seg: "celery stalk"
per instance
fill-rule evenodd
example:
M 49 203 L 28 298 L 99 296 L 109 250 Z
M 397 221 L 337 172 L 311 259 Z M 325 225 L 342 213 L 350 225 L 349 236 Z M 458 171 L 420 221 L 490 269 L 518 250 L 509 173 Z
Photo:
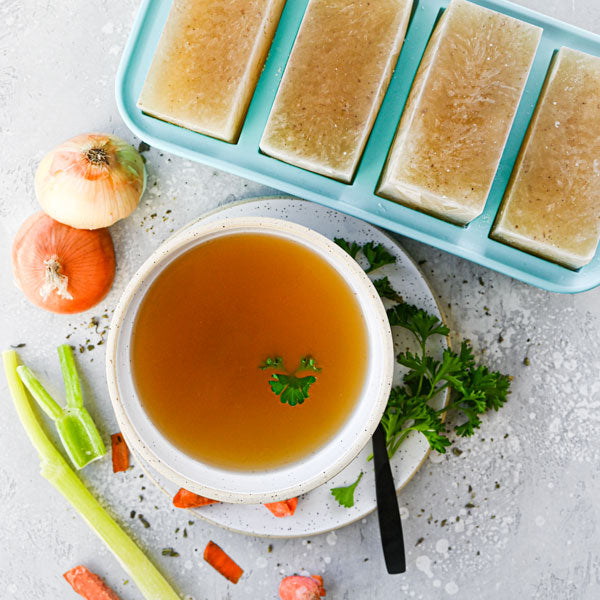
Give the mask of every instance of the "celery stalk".
M 17 373 L 18 361 L 16 351 L 4 351 L 2 356 L 9 389 L 19 418 L 27 434 L 38 453 L 41 462 L 40 473 L 65 497 L 112 552 L 139 589 L 146 600 L 180 600 L 177 594 L 140 549 L 106 511 L 88 490 L 45 434 L 32 408 L 23 385 Z
M 65 387 L 67 406 L 71 408 L 83 408 L 83 398 L 79 378 L 75 364 L 71 346 L 67 344 L 63 344 L 57 348 L 63 378 Z
M 33 373 L 30 368 L 24 365 L 17 366 L 17 372 L 21 380 L 26 386 L 39 405 L 50 418 L 55 421 L 63 414 L 63 410 L 50 395 Z
M 86 408 L 67 408 L 56 422 L 57 430 L 64 447 L 76 468 L 81 469 L 91 462 L 100 458 L 105 455 L 106 451 L 104 444 L 94 423 Z
M 39 405 L 56 423 L 57 430 L 64 448 L 73 464 L 77 469 L 81 469 L 94 460 L 101 458 L 106 452 L 105 446 L 93 421 L 87 410 L 82 406 L 67 407 L 64 411 L 54 400 L 28 367 L 20 364 L 16 370 L 21 380 Z M 79 388 L 76 370 L 75 373 L 76 383 Z M 66 383 L 64 387 L 68 388 L 70 384 Z

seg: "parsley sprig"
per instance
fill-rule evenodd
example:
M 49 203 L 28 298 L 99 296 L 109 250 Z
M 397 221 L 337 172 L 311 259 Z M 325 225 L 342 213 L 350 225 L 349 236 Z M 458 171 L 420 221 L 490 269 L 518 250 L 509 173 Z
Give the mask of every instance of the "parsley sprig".
M 374 280 L 373 284 L 377 291 L 380 297 L 391 300 L 395 302 L 402 303 L 403 299 L 402 297 L 393 287 L 387 276 Z
M 416 354 L 408 350 L 397 355 L 397 362 L 408 369 L 400 386 L 392 388 L 382 422 L 385 431 L 388 454 L 391 458 L 413 430 L 424 436 L 432 450 L 443 453 L 451 444 L 449 428 L 443 417 L 450 411 L 457 414 L 460 423 L 453 428 L 453 432 L 460 437 L 472 436 L 482 423 L 481 416 L 491 410 L 498 411 L 508 400 L 511 377 L 476 363 L 470 341 L 463 341 L 457 353 L 448 348 L 444 350 L 440 360 L 428 353 L 428 343 L 437 336 L 449 336 L 450 330 L 439 318 L 413 305 L 400 302 L 387 311 L 391 327 L 400 327 L 410 332 L 416 340 L 419 348 Z M 334 496 L 344 506 L 350 507 L 354 505 L 353 495 L 358 481 L 349 486 L 332 490 Z M 381 297 L 396 301 L 399 296 L 387 278 L 373 282 Z M 450 392 L 449 402 L 439 410 L 433 407 L 433 400 L 440 394 Z M 336 238 L 335 242 L 350 253 L 348 248 L 354 251 L 355 258 L 360 245 Z M 366 272 L 374 271 L 378 262 L 369 249 L 365 254 L 370 265 Z M 384 256 L 380 249 L 377 255 Z
M 372 241 L 361 246 L 355 242 L 349 242 L 341 238 L 334 238 L 334 242 L 349 254 L 352 258 L 357 259 L 358 254 L 361 250 L 368 263 L 368 267 L 365 268 L 365 272 L 369 273 L 388 264 L 394 264 L 397 258 L 387 250 L 383 244 L 376 244 Z
M 450 410 L 459 414 L 460 424 L 454 427 L 455 434 L 462 437 L 471 436 L 481 425 L 481 416 L 490 410 L 498 411 L 507 400 L 511 378 L 497 371 L 490 371 L 486 366 L 476 364 L 470 343 L 463 340 L 458 353 L 446 348 L 439 361 L 427 353 L 427 343 L 434 335 L 448 336 L 449 330 L 439 318 L 410 304 L 397 305 L 388 311 L 388 317 L 392 326 L 399 326 L 411 332 L 419 344 L 421 350 L 414 354 L 407 350 L 397 356 L 397 362 L 408 369 L 401 385 L 393 388 L 382 422 L 385 430 L 389 457 L 393 456 L 410 431 L 417 431 L 424 435 L 433 450 L 444 453 L 451 442 L 448 436 L 448 429 L 442 418 Z M 431 407 L 431 400 L 446 390 L 450 390 L 450 402 L 443 408 L 436 410 Z
M 363 475 L 363 471 L 361 471 L 356 481 L 352 484 L 348 486 L 335 488 L 331 489 L 331 492 L 340 505 L 349 508 L 354 505 L 354 494 L 355 490 Z
M 342 238 L 334 238 L 334 242 L 349 254 L 352 258 L 356 259 L 359 251 L 361 250 L 361 246 L 355 242 L 349 242 Z
M 317 373 L 321 371 L 313 357 L 308 355 L 301 358 L 297 369 L 291 373 L 272 373 L 269 382 L 271 389 L 280 399 L 281 403 L 293 406 L 303 403 L 309 396 L 310 387 L 317 381 L 315 375 L 307 375 L 300 378 L 297 374 L 301 372 L 311 371 Z M 275 369 L 286 370 L 282 357 L 276 356 L 265 359 L 259 366 L 260 370 Z

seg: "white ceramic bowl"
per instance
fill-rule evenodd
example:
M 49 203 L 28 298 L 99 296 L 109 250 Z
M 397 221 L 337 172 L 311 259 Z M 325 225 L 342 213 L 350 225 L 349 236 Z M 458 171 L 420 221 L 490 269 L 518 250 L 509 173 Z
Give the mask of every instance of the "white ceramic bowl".
M 384 411 L 392 383 L 394 356 L 392 336 L 383 305 L 373 285 L 358 264 L 346 253 L 330 240 L 308 228 L 282 220 L 256 217 L 223 220 L 210 223 L 199 222 L 183 230 L 162 244 L 139 269 L 126 288 L 116 308 L 107 342 L 107 378 L 110 395 L 119 425 L 128 443 L 159 472 L 180 486 L 209 498 L 234 503 L 263 503 L 290 498 L 308 491 L 324 483 L 348 465 L 368 442 Z M 281 236 L 302 244 L 319 254 L 343 277 L 357 299 L 367 328 L 369 364 L 361 395 L 346 422 L 325 445 L 302 460 L 271 470 L 245 472 L 229 470 L 202 463 L 181 451 L 166 439 L 147 416 L 137 396 L 130 368 L 130 345 L 136 313 L 145 294 L 159 273 L 172 261 L 193 247 L 216 237 L 235 233 L 260 233 Z

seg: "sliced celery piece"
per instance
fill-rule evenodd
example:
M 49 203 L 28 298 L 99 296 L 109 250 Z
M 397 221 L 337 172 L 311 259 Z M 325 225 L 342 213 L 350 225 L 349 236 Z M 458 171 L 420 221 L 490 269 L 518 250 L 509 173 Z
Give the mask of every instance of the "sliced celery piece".
M 50 395 L 28 367 L 24 365 L 20 365 L 17 369 L 19 376 L 39 405 L 50 418 L 55 421 L 62 415 L 63 410 Z
M 106 452 L 105 446 L 89 413 L 86 408 L 75 409 L 67 408 L 56 422 L 56 427 L 64 447 L 73 463 L 79 470 L 91 462 L 104 456 Z
M 68 405 L 66 409 L 62 409 L 54 400 L 27 366 L 21 365 L 17 367 L 17 372 L 21 380 L 46 414 L 55 421 L 58 433 L 64 448 L 73 464 L 77 469 L 81 469 L 91 462 L 105 455 L 106 449 L 97 429 L 88 411 L 83 406 L 80 384 L 70 346 L 61 346 L 58 350 L 64 379 Z
M 65 387 L 67 405 L 71 408 L 83 408 L 83 398 L 81 390 L 80 381 L 77 371 L 71 346 L 67 344 L 63 344 L 57 348 L 61 370 Z
M 111 551 L 137 586 L 146 600 L 179 600 L 179 597 L 142 551 L 106 511 L 84 485 L 48 438 L 34 413 L 17 371 L 18 362 L 15 350 L 3 351 L 2 357 L 9 389 L 19 418 L 29 438 L 39 454 L 41 474 L 64 496 Z

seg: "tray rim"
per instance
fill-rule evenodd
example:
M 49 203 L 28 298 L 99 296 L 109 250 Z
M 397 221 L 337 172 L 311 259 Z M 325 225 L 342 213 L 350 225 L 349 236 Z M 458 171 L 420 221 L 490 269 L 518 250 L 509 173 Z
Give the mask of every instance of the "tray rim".
M 568 278 L 567 282 L 546 278 L 504 261 L 486 255 L 476 249 L 461 244 L 457 241 L 449 241 L 425 230 L 425 224 L 448 224 L 440 219 L 398 204 L 404 213 L 422 222 L 422 229 L 409 220 L 401 221 L 386 217 L 375 211 L 366 210 L 349 202 L 342 197 L 334 198 L 271 175 L 253 170 L 230 159 L 224 159 L 201 150 L 190 148 L 155 135 L 138 126 L 125 99 L 127 84 L 127 74 L 140 36 L 144 35 L 144 25 L 148 13 L 155 4 L 159 4 L 164 0 L 142 0 L 123 51 L 115 79 L 115 99 L 120 116 L 133 134 L 156 148 L 269 186 L 282 192 L 304 198 L 364 220 L 384 229 L 416 240 L 498 272 L 517 280 L 551 292 L 571 294 L 587 291 L 600 286 L 600 247 L 590 265 L 596 267 L 597 272 L 588 274 L 580 271 L 574 271 L 496 241 L 486 235 L 483 243 L 497 244 L 530 264 L 552 269 Z M 542 22 L 548 27 L 554 27 L 600 46 L 600 35 L 506 0 L 470 0 L 477 4 L 503 12 L 516 13 L 523 17 Z M 241 144 L 231 144 L 193 132 L 197 135 L 234 149 Z M 396 203 L 376 195 L 373 190 L 372 197 L 378 201 Z M 458 235 L 467 229 L 452 224 Z M 415 0 L 415 9 L 429 0 Z M 310 172 L 304 172 L 308 175 L 329 179 Z M 170 127 L 181 129 L 177 126 L 162 122 Z M 369 139 L 373 137 L 376 121 Z M 445 6 L 449 0 L 441 0 Z M 280 24 L 285 17 L 285 8 Z M 281 162 L 269 156 L 270 160 Z M 347 189 L 353 187 L 345 183 Z

